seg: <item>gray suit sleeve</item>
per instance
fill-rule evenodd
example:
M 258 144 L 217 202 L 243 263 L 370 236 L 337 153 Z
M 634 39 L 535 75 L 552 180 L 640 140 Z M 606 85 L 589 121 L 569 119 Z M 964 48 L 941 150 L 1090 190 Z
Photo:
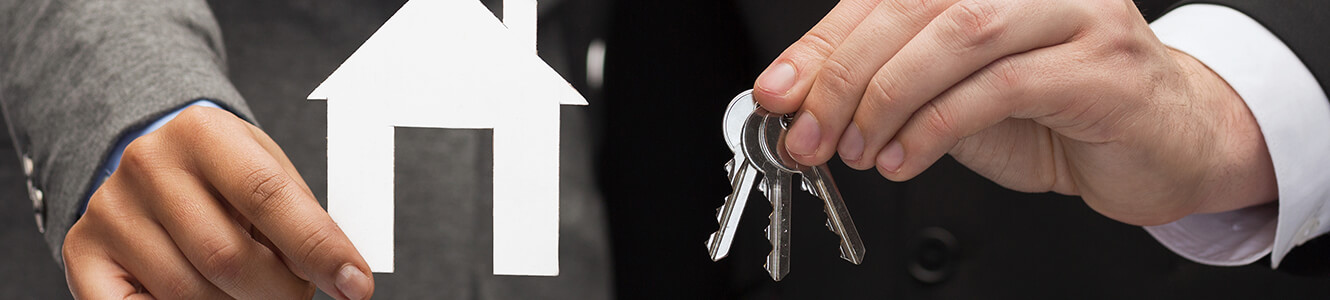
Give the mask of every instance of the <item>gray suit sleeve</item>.
M 151 122 L 165 113 L 196 99 L 210 99 L 249 119 L 250 113 L 242 98 L 226 77 L 224 49 L 219 28 L 205 0 L 0 0 L 0 103 L 18 154 L 26 162 L 30 160 L 32 168 L 26 168 L 34 208 L 53 256 L 62 266 L 61 247 L 65 235 L 76 219 L 83 198 L 87 196 L 93 176 L 110 150 L 123 133 Z

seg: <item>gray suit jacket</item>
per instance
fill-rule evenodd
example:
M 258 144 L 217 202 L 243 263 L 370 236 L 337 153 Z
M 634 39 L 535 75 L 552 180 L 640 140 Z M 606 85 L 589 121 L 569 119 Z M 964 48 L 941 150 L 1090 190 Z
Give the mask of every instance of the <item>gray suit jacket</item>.
M 401 5 L 401 1 L 292 1 L 236 0 L 207 3 L 201 0 L 0 0 L 0 99 L 21 167 L 30 160 L 25 176 L 50 252 L 59 263 L 63 237 L 75 220 L 80 202 L 86 196 L 94 173 L 120 135 L 194 99 L 211 99 L 263 127 L 282 147 L 321 200 L 326 189 L 325 104 L 303 98 Z M 590 164 L 592 148 L 583 107 L 564 109 L 561 194 L 561 275 L 555 278 L 491 276 L 491 172 L 489 131 L 468 130 L 398 129 L 396 135 L 397 273 L 377 275 L 377 295 L 392 298 L 608 298 L 610 291 L 609 253 L 600 193 L 594 188 Z M 542 55 L 557 66 L 568 65 L 577 47 L 565 47 L 569 31 L 584 29 L 576 18 L 559 16 L 563 3 L 542 1 Z

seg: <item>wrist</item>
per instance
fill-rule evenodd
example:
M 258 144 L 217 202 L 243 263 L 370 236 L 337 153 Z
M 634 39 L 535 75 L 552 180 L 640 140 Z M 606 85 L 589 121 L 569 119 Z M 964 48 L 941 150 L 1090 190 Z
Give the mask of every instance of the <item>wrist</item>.
M 1198 115 L 1212 119 L 1212 139 L 1200 145 L 1208 148 L 1206 167 L 1194 199 L 1198 205 L 1193 213 L 1213 213 L 1229 211 L 1271 202 L 1277 198 L 1277 188 L 1272 161 L 1258 123 L 1241 96 L 1221 77 L 1198 60 L 1182 52 L 1173 50 L 1191 84 L 1193 101 L 1206 104 L 1199 106 Z

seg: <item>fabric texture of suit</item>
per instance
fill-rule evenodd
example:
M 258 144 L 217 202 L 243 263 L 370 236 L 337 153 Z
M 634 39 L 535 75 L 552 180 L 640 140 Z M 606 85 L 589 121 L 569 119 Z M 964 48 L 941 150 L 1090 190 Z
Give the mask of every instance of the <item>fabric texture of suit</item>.
M 59 260 L 61 243 L 74 218 L 96 169 L 118 136 L 194 99 L 213 99 L 259 125 L 279 143 L 320 199 L 326 199 L 326 105 L 305 100 L 305 96 L 376 30 L 404 1 L 312 1 L 4 0 L 0 2 L 0 62 L 3 106 L 19 153 L 35 160 L 34 186 L 43 190 L 46 209 L 45 235 L 52 254 Z M 493 276 L 491 264 L 491 143 L 489 130 L 398 129 L 396 133 L 396 273 L 376 275 L 376 296 L 387 298 L 524 298 L 605 299 L 611 294 L 609 256 L 601 196 L 593 185 L 590 159 L 592 144 L 585 106 L 563 109 L 560 268 L 559 277 Z M 601 1 L 541 1 L 541 54 L 560 71 L 580 64 L 594 19 L 569 16 L 567 11 L 594 11 Z
M 44 205 L 44 230 L 54 256 L 59 260 L 64 235 L 73 223 L 93 177 L 108 151 L 127 129 L 142 126 L 164 113 L 193 99 L 210 98 L 244 116 L 250 116 L 249 109 L 226 78 L 225 52 L 218 26 L 203 1 L 4 1 L 0 6 L 3 15 L 0 45 L 0 66 L 5 66 L 0 78 L 0 101 L 19 155 L 34 162 L 29 180 L 34 194 L 40 191 Z

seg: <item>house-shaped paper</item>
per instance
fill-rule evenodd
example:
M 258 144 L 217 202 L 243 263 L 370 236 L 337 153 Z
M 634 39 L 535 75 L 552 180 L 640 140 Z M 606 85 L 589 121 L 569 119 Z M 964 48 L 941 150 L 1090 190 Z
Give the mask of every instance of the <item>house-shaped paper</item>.
M 586 105 L 586 100 L 534 52 L 535 0 L 507 0 L 504 12 L 509 25 L 520 24 L 521 28 L 509 29 L 477 0 L 410 0 L 308 97 L 327 101 L 328 211 L 368 262 L 373 272 L 393 272 L 394 155 L 394 127 L 493 129 L 494 273 L 510 275 L 558 275 L 559 105 Z

